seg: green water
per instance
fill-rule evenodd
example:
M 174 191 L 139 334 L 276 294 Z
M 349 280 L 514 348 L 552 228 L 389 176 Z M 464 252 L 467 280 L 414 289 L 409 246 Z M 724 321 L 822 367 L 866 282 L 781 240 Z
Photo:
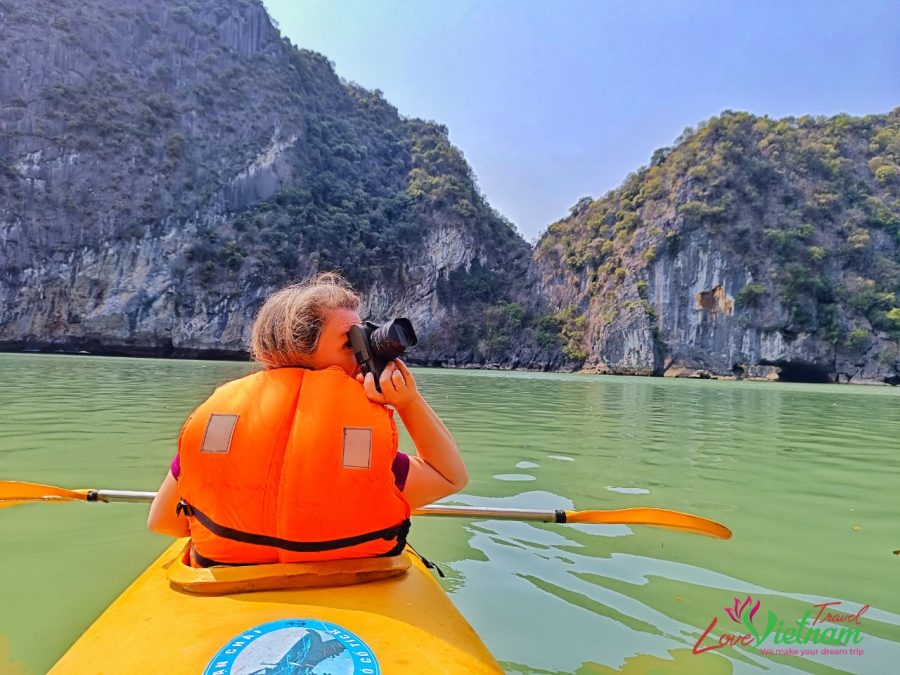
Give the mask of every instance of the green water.
M 506 521 L 417 519 L 411 541 L 428 556 L 443 563 L 451 597 L 509 672 L 670 672 L 681 673 L 832 672 L 895 673 L 900 662 L 900 557 L 891 553 L 900 547 L 900 391 L 894 389 L 415 369 L 420 388 L 456 434 L 472 478 L 459 503 L 500 506 L 609 509 L 648 505 L 692 512 L 723 522 L 735 532 L 732 541 L 722 541 L 646 527 L 538 525 Z M 174 452 L 174 441 L 183 419 L 217 384 L 248 372 L 247 364 L 0 354 L 0 478 L 82 487 L 156 490 Z M 137 574 L 164 548 L 168 540 L 145 531 L 146 506 L 72 503 L 21 506 L 0 510 L 0 673 L 42 673 Z M 754 648 L 727 648 L 696 655 L 690 651 L 714 616 L 719 620 L 712 634 L 747 632 L 722 609 L 749 595 L 763 606 L 754 622 L 764 627 L 767 611 L 792 625 L 813 603 L 840 600 L 846 613 L 871 605 L 860 621 L 862 656 L 764 656 Z

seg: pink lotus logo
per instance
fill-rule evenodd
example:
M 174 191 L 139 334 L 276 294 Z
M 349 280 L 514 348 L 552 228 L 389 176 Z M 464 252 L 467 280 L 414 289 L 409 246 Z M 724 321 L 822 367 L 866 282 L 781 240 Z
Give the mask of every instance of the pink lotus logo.
M 742 603 L 738 598 L 734 599 L 733 607 L 726 607 L 725 610 L 729 617 L 736 623 L 741 624 L 745 623 L 743 614 L 751 604 L 752 600 L 749 594 Z M 752 622 L 753 618 L 760 607 L 760 602 L 758 599 L 750 610 L 746 620 Z

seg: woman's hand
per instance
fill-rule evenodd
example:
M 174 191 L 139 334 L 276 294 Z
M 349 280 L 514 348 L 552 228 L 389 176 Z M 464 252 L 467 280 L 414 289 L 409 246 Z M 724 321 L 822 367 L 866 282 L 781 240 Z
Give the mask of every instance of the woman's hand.
M 389 362 L 384 369 L 379 380 L 381 392 L 377 392 L 373 373 L 367 373 L 364 379 L 362 374 L 357 374 L 356 379 L 363 384 L 365 393 L 369 400 L 384 405 L 391 405 L 399 411 L 418 399 L 419 395 L 415 381 L 410 371 L 402 361 L 396 359 Z
M 374 376 L 370 373 L 363 378 L 361 374 L 356 377 L 362 383 L 367 397 L 373 402 L 392 405 L 397 411 L 416 448 L 417 456 L 410 456 L 410 467 L 403 495 L 412 508 L 420 507 L 461 490 L 467 483 L 468 475 L 455 441 L 446 426 L 419 393 L 413 376 L 404 363 L 395 359 L 387 364 L 380 379 L 381 393 L 376 390 Z

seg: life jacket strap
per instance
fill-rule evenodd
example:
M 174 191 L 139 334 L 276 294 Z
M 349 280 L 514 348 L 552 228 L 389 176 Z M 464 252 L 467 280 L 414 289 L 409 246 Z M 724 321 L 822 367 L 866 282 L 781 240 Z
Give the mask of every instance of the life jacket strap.
M 207 568 L 215 566 L 247 566 L 257 564 L 255 563 L 224 563 L 204 556 L 197 552 L 195 546 L 191 543 L 190 552 L 192 560 L 198 565 L 203 568 Z M 398 538 L 398 542 L 396 546 L 388 552 L 381 554 L 376 557 L 391 557 L 399 555 L 404 551 L 407 545 L 406 539 L 409 529 L 409 525 L 410 521 L 406 520 L 406 531 Z M 427 560 L 419 554 L 413 548 L 413 552 L 420 557 L 427 568 L 435 568 L 442 578 L 444 577 L 443 571 L 435 564 Z
M 197 508 L 182 500 L 176 508 L 176 513 L 195 518 L 205 527 L 219 537 L 245 543 L 271 547 L 294 552 L 318 552 L 346 548 L 381 539 L 389 541 L 397 541 L 397 545 L 387 555 L 397 555 L 405 546 L 411 523 L 407 518 L 398 525 L 350 537 L 314 542 L 290 540 L 238 530 L 216 523 Z
M 411 527 L 411 523 L 410 519 L 405 519 L 398 527 L 398 531 L 396 539 L 396 545 L 390 550 L 378 556 L 379 557 L 390 557 L 400 555 L 405 550 L 407 543 L 407 537 Z
M 216 566 L 246 566 L 253 565 L 253 563 L 223 563 L 201 555 L 196 550 L 193 544 L 191 544 L 190 552 L 191 560 L 200 567 L 205 568 Z
M 410 544 L 409 547 L 412 552 L 418 557 L 426 568 L 427 569 L 434 569 L 441 579 L 446 577 L 442 569 L 435 563 L 427 559 L 420 553 Z

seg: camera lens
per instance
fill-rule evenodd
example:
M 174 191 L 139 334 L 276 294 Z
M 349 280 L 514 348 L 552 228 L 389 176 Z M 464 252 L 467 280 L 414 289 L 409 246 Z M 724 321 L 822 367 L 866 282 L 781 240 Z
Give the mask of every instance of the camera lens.
M 411 323 L 407 318 L 397 318 L 381 326 L 371 334 L 370 341 L 373 352 L 381 359 L 386 361 L 394 359 L 404 354 L 407 348 L 417 344 L 417 338 Z

